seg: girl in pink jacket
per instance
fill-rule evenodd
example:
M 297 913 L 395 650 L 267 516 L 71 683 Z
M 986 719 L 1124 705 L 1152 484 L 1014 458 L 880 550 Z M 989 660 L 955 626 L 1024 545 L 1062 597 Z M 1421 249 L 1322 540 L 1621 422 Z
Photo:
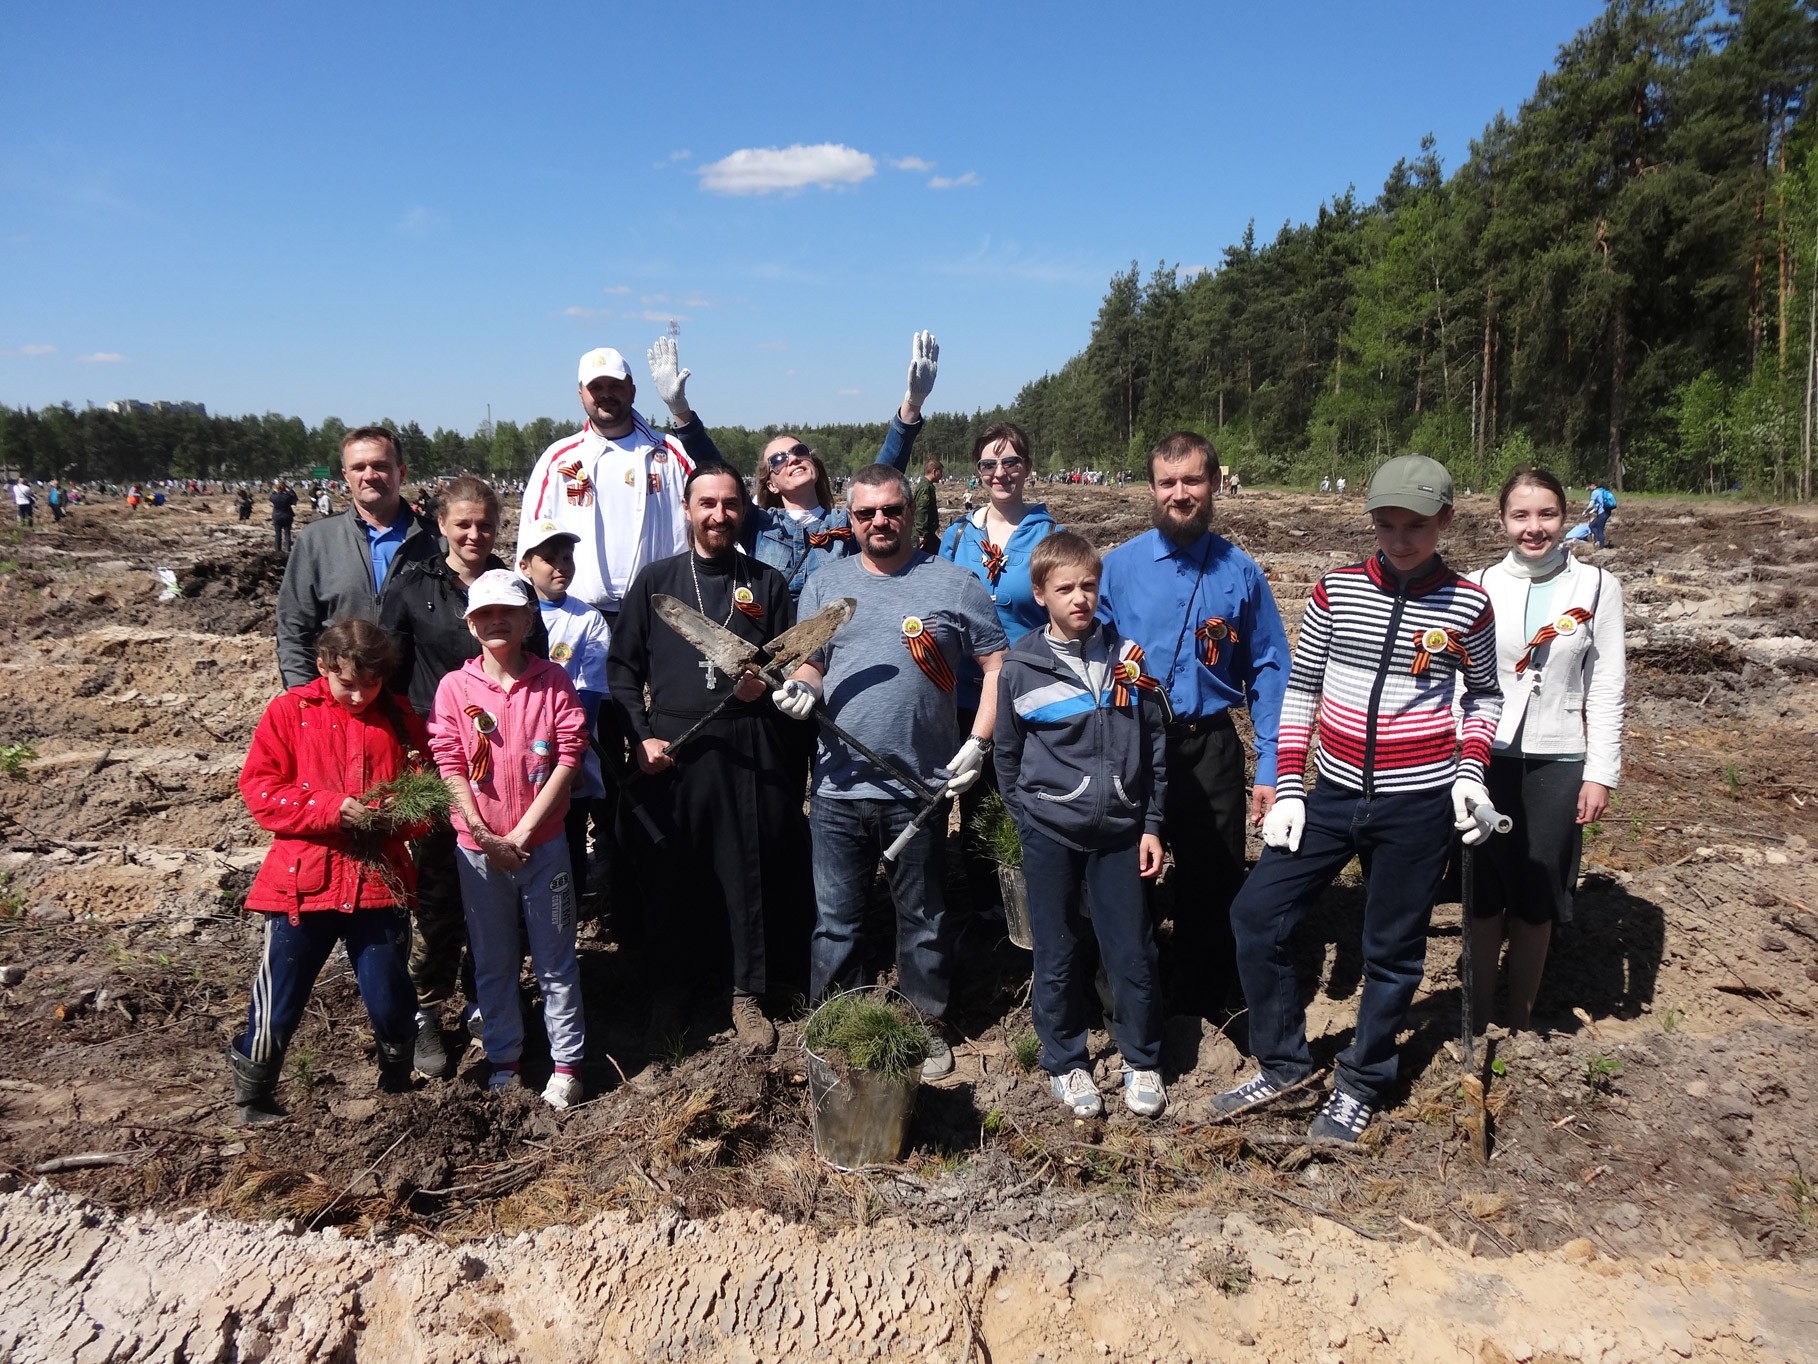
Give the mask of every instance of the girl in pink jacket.
M 529 585 L 505 569 L 482 573 L 469 590 L 466 621 L 483 652 L 440 681 L 430 725 L 432 753 L 453 794 L 458 835 L 458 871 L 493 1090 L 517 1087 L 524 1032 L 518 999 L 520 912 L 541 991 L 554 1071 L 542 1097 L 556 1109 L 580 1101 L 584 1030 L 576 956 L 576 902 L 563 827 L 572 785 L 587 743 L 585 713 L 562 668 L 528 654 L 522 646 L 538 614 Z

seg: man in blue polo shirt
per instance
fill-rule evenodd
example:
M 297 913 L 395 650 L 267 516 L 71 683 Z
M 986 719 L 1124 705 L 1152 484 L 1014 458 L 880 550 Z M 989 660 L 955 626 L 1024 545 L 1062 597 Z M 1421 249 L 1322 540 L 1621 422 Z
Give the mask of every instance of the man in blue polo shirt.
M 1210 530 L 1217 459 L 1210 443 L 1192 432 L 1178 432 L 1154 447 L 1149 462 L 1154 528 L 1106 554 L 1102 568 L 1100 615 L 1142 646 L 1149 671 L 1164 682 L 1173 717 L 1167 729 L 1167 788 L 1163 829 L 1172 854 L 1173 934 L 1163 947 L 1164 978 L 1171 988 L 1170 1009 L 1214 1018 L 1242 1007 L 1228 909 L 1244 877 L 1245 759 L 1229 710 L 1247 705 L 1255 734 L 1257 765 L 1248 814 L 1257 825 L 1273 803 L 1278 720 L 1292 654 L 1267 580 L 1251 557 Z

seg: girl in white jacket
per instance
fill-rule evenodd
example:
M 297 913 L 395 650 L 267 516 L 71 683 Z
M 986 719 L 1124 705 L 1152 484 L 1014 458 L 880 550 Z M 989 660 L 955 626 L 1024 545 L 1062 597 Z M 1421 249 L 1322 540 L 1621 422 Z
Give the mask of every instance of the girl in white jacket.
M 1516 1030 L 1528 1030 L 1555 922 L 1570 922 L 1582 846 L 1582 827 L 1602 818 L 1618 779 L 1624 704 L 1624 615 L 1621 585 L 1612 573 L 1575 559 L 1565 544 L 1566 498 L 1558 479 L 1542 470 L 1522 469 L 1511 475 L 1500 494 L 1500 520 L 1511 547 L 1505 559 L 1473 576 L 1491 596 L 1497 625 L 1498 674 L 1504 700 L 1487 781 L 1494 806 L 1515 819 L 1511 834 L 1491 839 L 1475 860 L 1475 916 L 1471 926 L 1475 997 L 1486 1011 L 1493 995 L 1505 922 L 1509 944 L 1509 1023 Z

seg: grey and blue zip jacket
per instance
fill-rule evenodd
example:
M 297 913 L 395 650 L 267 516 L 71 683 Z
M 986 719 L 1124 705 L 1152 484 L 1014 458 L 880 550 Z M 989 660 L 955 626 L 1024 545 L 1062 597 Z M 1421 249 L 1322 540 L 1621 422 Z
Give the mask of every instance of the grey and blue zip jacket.
M 1030 825 L 1067 847 L 1086 852 L 1125 845 L 1144 833 L 1161 834 L 1165 783 L 1165 745 L 1161 693 L 1146 680 L 1141 648 L 1101 622 L 1085 640 L 1072 644 L 1050 638 L 1045 627 L 1027 633 L 1012 646 L 1000 672 L 994 755 L 1001 793 L 1019 827 Z

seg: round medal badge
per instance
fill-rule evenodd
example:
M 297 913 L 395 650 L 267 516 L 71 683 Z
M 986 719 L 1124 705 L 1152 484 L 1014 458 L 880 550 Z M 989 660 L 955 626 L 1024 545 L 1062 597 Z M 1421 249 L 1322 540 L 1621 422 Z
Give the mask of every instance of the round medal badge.
M 753 604 L 754 595 L 749 587 L 741 585 L 735 589 L 734 596 L 735 602 L 741 606 Z
M 923 621 L 918 617 L 912 615 L 904 618 L 901 630 L 906 638 L 916 638 L 923 634 L 925 629 Z
M 1214 620 L 1207 625 L 1207 638 L 1216 641 L 1222 641 L 1228 636 L 1229 630 L 1228 626 L 1222 620 Z
M 477 732 L 482 735 L 489 735 L 494 732 L 497 727 L 497 719 L 491 712 L 482 711 L 473 717 L 474 726 Z
M 1569 615 L 1563 615 L 1554 622 L 1554 630 L 1558 636 L 1568 636 L 1574 633 L 1578 627 L 1577 619 Z
M 1447 637 L 1445 631 L 1438 628 L 1428 629 L 1423 635 L 1421 642 L 1423 650 L 1431 654 L 1442 652 L 1447 647 Z
M 567 642 L 554 644 L 551 648 L 549 656 L 552 662 L 565 663 L 573 657 L 573 649 Z
M 1134 681 L 1141 676 L 1141 666 L 1132 659 L 1124 659 L 1118 663 L 1118 675 L 1126 681 Z

